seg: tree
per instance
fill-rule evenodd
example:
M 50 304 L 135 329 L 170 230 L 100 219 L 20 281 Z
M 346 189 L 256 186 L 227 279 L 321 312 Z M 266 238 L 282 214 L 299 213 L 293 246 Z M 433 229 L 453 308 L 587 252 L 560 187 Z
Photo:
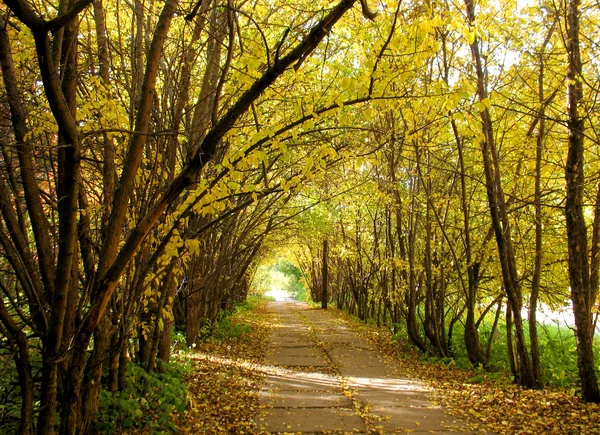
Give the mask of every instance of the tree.
M 567 103 L 568 114 L 567 125 L 569 133 L 568 145 L 568 153 L 565 166 L 566 192 L 565 210 L 569 257 L 569 274 L 574 315 L 575 315 L 579 373 L 582 384 L 582 394 L 585 401 L 600 402 L 600 393 L 594 367 L 592 308 L 596 301 L 600 261 L 600 189 L 597 194 L 594 209 L 594 221 L 592 227 L 591 251 L 588 247 L 587 225 L 584 216 L 584 172 L 585 168 L 584 155 L 584 121 L 580 114 L 580 103 L 583 97 L 582 90 L 583 75 L 579 39 L 580 30 L 579 21 L 579 0 L 570 0 L 567 7 L 566 35 L 568 58 L 567 81 L 568 98 Z
M 522 294 L 518 277 L 510 223 L 503 190 L 501 183 L 501 175 L 497 148 L 495 143 L 494 130 L 489 109 L 487 105 L 489 101 L 486 86 L 484 69 L 477 37 L 470 43 L 477 79 L 477 94 L 480 102 L 483 106 L 480 110 L 482 132 L 481 147 L 489 206 L 502 269 L 504 288 L 511 305 L 515 327 L 518 361 L 519 383 L 528 387 L 541 387 L 535 377 L 530 357 L 527 350 L 521 314 L 522 302 Z M 468 24 L 474 27 L 475 15 L 474 3 L 470 0 L 466 0 Z
M 172 158 L 168 165 L 170 176 L 160 187 L 142 190 L 149 195 L 139 202 L 138 182 L 143 179 L 155 183 L 157 171 L 147 171 L 148 155 L 156 156 L 147 145 L 161 137 L 152 135 L 158 91 L 163 89 L 164 53 L 171 49 L 169 37 L 178 4 L 167 0 L 157 16 L 151 10 L 144 24 L 140 1 L 134 4 L 134 21 L 138 32 L 134 41 L 134 58 L 128 108 L 132 120 L 130 137 L 114 158 L 123 162 L 120 172 L 112 168 L 111 139 L 114 128 L 104 129 L 104 159 L 102 169 L 106 191 L 104 198 L 106 222 L 99 238 L 93 237 L 94 228 L 87 227 L 89 212 L 85 191 L 79 186 L 91 184 L 92 170 L 82 163 L 82 158 L 94 160 L 93 149 L 81 146 L 87 134 L 80 126 L 77 113 L 82 106 L 76 95 L 76 82 L 83 70 L 77 59 L 80 45 L 77 28 L 91 0 L 61 2 L 57 14 L 40 13 L 46 7 L 19 0 L 5 2 L 11 12 L 3 17 L 1 49 L 3 79 L 11 112 L 11 129 L 18 147 L 19 165 L 26 198 L 25 213 L 16 199 L 19 186 L 14 183 L 2 210 L 5 225 L 2 238 L 4 257 L 10 259 L 12 269 L 18 271 L 18 299 L 7 292 L 11 306 L 1 311 L 1 321 L 15 348 L 15 363 L 22 362 L 23 410 L 21 429 L 24 434 L 32 432 L 32 370 L 27 366 L 29 348 L 23 328 L 30 328 L 41 340 L 43 360 L 40 415 L 37 420 L 37 433 L 54 433 L 57 409 L 60 415 L 60 433 L 77 433 L 89 430 L 97 404 L 105 352 L 110 346 L 122 344 L 129 337 L 126 331 L 113 343 L 115 324 L 108 320 L 112 312 L 118 325 L 129 320 L 117 313 L 126 293 L 121 285 L 137 274 L 146 275 L 143 270 L 130 268 L 153 256 L 152 245 L 147 242 L 148 235 L 181 195 L 197 183 L 204 169 L 227 146 L 223 139 L 266 89 L 291 67 L 299 68 L 343 15 L 354 6 L 355 1 L 343 1 L 322 15 L 322 19 L 292 44 L 283 47 L 288 31 L 277 41 L 275 52 L 261 74 L 251 81 L 245 91 L 225 105 L 216 104 L 212 114 L 212 126 L 193 145 L 191 155 L 178 168 Z M 60 144 L 47 178 L 49 193 L 36 182 L 36 173 L 43 165 L 28 137 L 29 129 L 11 54 L 12 37 L 6 24 L 14 25 L 29 28 L 33 39 L 27 47 L 35 48 L 47 112 L 50 127 L 56 129 L 56 140 L 50 132 L 50 142 Z M 95 11 L 103 86 L 107 86 L 105 47 L 101 6 L 97 3 Z M 144 294 L 133 290 L 133 308 L 141 302 Z M 216 84 L 215 101 L 221 91 L 225 77 L 224 73 Z M 28 249 L 30 227 L 35 239 L 35 253 Z M 127 225 L 133 210 L 137 213 L 132 225 Z M 142 28 L 152 29 L 145 41 Z M 81 110 L 81 116 L 92 118 L 96 116 Z M 114 195 L 110 186 L 116 171 Z M 92 342 L 91 355 L 87 351 Z

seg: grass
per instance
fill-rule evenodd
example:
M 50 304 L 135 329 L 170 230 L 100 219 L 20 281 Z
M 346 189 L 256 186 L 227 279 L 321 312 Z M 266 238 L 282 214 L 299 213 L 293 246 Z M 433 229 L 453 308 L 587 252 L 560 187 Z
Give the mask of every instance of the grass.
M 576 340 L 573 331 L 569 328 L 554 324 L 538 324 L 538 338 L 540 354 L 542 378 L 545 385 L 555 386 L 565 388 L 575 388 L 579 384 L 577 360 Z M 495 334 L 490 356 L 488 367 L 492 371 L 509 373 L 510 369 L 506 338 L 507 336 L 505 324 L 500 322 L 497 335 Z M 453 339 L 454 362 L 460 367 L 467 368 L 471 365 L 468 359 L 464 342 L 464 330 L 460 327 L 455 327 Z M 484 321 L 481 326 L 480 333 L 482 346 L 486 346 L 491 332 L 491 323 Z M 595 337 L 594 347 L 596 368 L 600 376 L 600 337 Z M 529 331 L 526 327 L 526 338 L 529 339 Z

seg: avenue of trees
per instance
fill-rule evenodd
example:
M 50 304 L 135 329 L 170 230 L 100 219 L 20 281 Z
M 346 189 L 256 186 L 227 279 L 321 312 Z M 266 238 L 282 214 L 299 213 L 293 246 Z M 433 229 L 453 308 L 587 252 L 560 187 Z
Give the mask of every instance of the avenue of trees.
M 521 8 L 509 0 L 472 2 L 360 0 L 275 2 L 266 0 L 121 1 L 103 0 L 5 0 L 0 9 L 0 322 L 0 359 L 15 388 L 2 390 L 3 401 L 19 402 L 18 433 L 90 433 L 102 389 L 115 392 L 125 388 L 127 364 L 138 364 L 148 371 L 160 371 L 170 356 L 172 331 L 182 331 L 191 347 L 220 313 L 246 297 L 257 267 L 272 249 L 291 243 L 304 247 L 298 259 L 314 299 L 318 301 L 323 240 L 329 239 L 329 284 L 332 300 L 363 318 L 404 327 L 419 349 L 450 358 L 452 329 L 461 324 L 470 361 L 487 366 L 491 344 L 480 340 L 483 314 L 504 315 L 511 342 L 511 368 L 519 385 L 532 388 L 542 387 L 535 315 L 539 302 L 559 308 L 571 302 L 575 316 L 579 375 L 584 400 L 600 402 L 593 339 L 598 310 L 600 229 L 599 146 L 600 9 L 596 2 L 539 0 Z
M 597 5 L 575 2 L 538 4 L 516 12 L 511 3 L 466 3 L 459 6 L 435 3 L 422 4 L 416 16 L 404 10 L 395 16 L 404 33 L 391 35 L 383 52 L 376 60 L 378 85 L 396 96 L 393 101 L 372 101 L 374 112 L 354 112 L 352 123 L 370 126 L 362 131 L 362 158 L 343 163 L 329 173 L 330 180 L 342 179 L 358 187 L 319 211 L 326 217 L 312 217 L 306 212 L 304 224 L 311 235 L 305 242 L 304 265 L 314 300 L 320 300 L 322 238 L 329 239 L 329 289 L 332 300 L 360 317 L 403 327 L 413 344 L 423 351 L 453 357 L 452 334 L 460 324 L 469 361 L 487 367 L 500 318 L 507 323 L 510 367 L 518 384 L 535 389 L 543 386 L 535 315 L 540 302 L 558 309 L 570 303 L 575 317 L 579 375 L 584 399 L 599 401 L 593 337 L 598 315 L 598 251 L 600 239 L 600 193 L 598 181 L 598 44 L 595 40 Z M 488 341 L 480 338 L 485 316 L 494 319 Z

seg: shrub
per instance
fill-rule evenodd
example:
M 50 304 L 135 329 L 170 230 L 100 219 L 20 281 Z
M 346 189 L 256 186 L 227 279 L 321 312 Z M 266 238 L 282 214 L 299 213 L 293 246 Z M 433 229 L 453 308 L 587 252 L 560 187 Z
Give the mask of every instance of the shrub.
M 569 328 L 560 326 L 556 324 L 538 324 L 538 338 L 541 363 L 542 379 L 544 384 L 562 387 L 573 387 L 579 382 L 578 375 L 576 341 L 573 331 Z M 498 326 L 498 330 L 492 346 L 488 369 L 495 371 L 509 372 L 509 366 L 505 324 L 502 320 Z M 467 356 L 464 343 L 464 329 L 461 324 L 454 327 L 453 344 L 454 357 L 459 367 L 469 367 L 470 363 Z M 481 324 L 480 333 L 482 346 L 486 346 L 491 330 L 491 322 L 487 319 Z M 594 349 L 597 367 L 600 367 L 600 339 L 596 337 Z M 530 336 L 526 328 L 526 339 Z
M 557 325 L 548 324 L 538 326 L 538 337 L 541 359 L 542 376 L 545 383 L 565 387 L 574 386 L 578 381 L 577 355 L 576 344 L 576 340 L 572 331 Z
M 143 428 L 148 429 L 153 433 L 174 432 L 176 428 L 172 420 L 173 415 L 184 411 L 187 403 L 187 387 L 183 379 L 184 375 L 190 367 L 182 362 L 174 362 L 163 366 L 164 371 L 160 373 L 148 372 L 138 365 L 130 363 L 127 368 L 128 386 L 123 391 L 113 392 L 102 390 L 100 396 L 100 408 L 94 424 L 94 430 L 99 433 L 110 434 L 116 433 L 133 428 Z
M 0 377 L 0 433 L 16 433 L 19 425 L 21 398 L 20 395 L 20 388 L 18 384 L 18 375 L 13 360 L 3 356 L 0 361 L 4 367 L 3 373 Z
M 223 341 L 231 339 L 241 339 L 245 335 L 252 331 L 251 326 L 245 324 L 231 321 L 230 317 L 225 317 L 215 324 L 213 330 L 213 337 L 219 341 Z

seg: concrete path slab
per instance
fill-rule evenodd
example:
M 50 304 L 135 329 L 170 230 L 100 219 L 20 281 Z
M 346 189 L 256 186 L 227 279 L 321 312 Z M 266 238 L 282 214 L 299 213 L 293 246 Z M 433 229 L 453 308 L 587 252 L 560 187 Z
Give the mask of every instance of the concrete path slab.
M 317 348 L 313 344 L 312 346 L 308 345 L 304 346 L 291 346 L 293 347 L 281 346 L 273 347 L 267 355 L 271 355 L 281 357 L 310 357 L 317 358 L 324 357 L 324 353 L 321 349 Z
M 365 349 L 347 346 L 345 347 L 336 346 L 336 347 L 327 347 L 327 353 L 334 364 L 339 367 L 354 367 L 358 368 L 369 367 L 385 367 L 386 363 L 381 353 L 374 350 Z M 375 372 L 371 375 L 377 378 L 377 374 L 382 372 Z
M 276 338 L 272 338 L 271 344 L 274 348 L 278 348 L 289 347 L 287 348 L 296 347 L 309 347 L 314 346 L 314 343 L 310 341 L 296 337 L 293 339 L 289 339 L 278 337 L 274 337 Z
M 367 431 L 367 427 L 361 418 L 355 413 L 353 409 L 335 408 L 301 408 L 289 409 L 273 408 L 275 409 L 261 410 L 258 419 L 258 429 L 267 431 L 271 433 L 281 433 L 298 432 L 302 433 L 311 432 L 321 433 L 339 430 L 341 427 L 345 431 L 350 433 L 354 432 L 358 433 Z
M 349 380 L 353 386 L 359 389 L 366 388 L 377 388 L 384 391 L 428 391 L 427 387 L 423 386 L 424 385 L 417 380 L 409 379 L 405 379 L 398 377 L 390 376 L 386 377 L 381 376 L 377 377 L 353 377 Z
M 359 390 L 355 396 L 356 399 L 364 403 L 369 403 L 373 410 L 379 410 L 392 407 L 424 407 L 428 408 L 433 406 L 430 401 L 429 394 L 423 391 L 392 391 L 366 387 Z
M 332 351 L 338 348 L 342 348 L 350 350 L 354 349 L 375 350 L 375 346 L 369 342 L 352 334 L 346 333 L 334 333 L 320 334 L 318 333 L 314 335 L 318 342 L 322 344 L 327 351 Z
M 336 390 L 341 394 L 341 387 L 339 380 L 328 375 L 320 373 L 308 374 L 302 374 L 301 377 L 299 373 L 295 372 L 292 374 L 270 374 L 266 376 L 263 386 L 263 390 L 300 391 L 300 390 L 313 391 L 323 391 Z
M 324 356 L 304 356 L 282 355 L 276 355 L 267 356 L 266 360 L 267 364 L 284 367 L 329 367 L 329 363 Z
M 266 377 L 259 398 L 260 410 L 255 419 L 255 434 L 300 434 L 304 435 L 341 434 L 361 435 L 410 433 L 415 434 L 470 434 L 466 425 L 445 414 L 442 408 L 430 403 L 430 391 L 418 381 L 401 376 L 397 364 L 329 313 L 297 302 L 270 303 L 269 311 L 273 313 L 274 325 L 271 337 L 271 345 L 266 358 Z
M 368 414 L 374 416 L 377 421 L 375 425 L 380 426 L 387 432 L 395 432 L 411 430 L 411 431 L 418 430 L 430 433 L 434 432 L 445 432 L 449 430 L 446 424 L 451 418 L 446 415 L 442 410 L 437 409 L 402 407 L 394 407 L 381 410 L 374 410 Z
M 304 408 L 308 407 L 315 408 L 332 408 L 341 407 L 352 408 L 352 401 L 347 397 L 340 394 L 340 391 L 317 391 L 311 390 L 307 391 L 289 390 L 272 390 L 268 391 L 262 391 L 259 397 L 259 405 L 268 408 Z
M 282 348 L 305 347 L 309 347 L 315 344 L 311 342 L 303 340 L 272 340 L 271 345 L 276 349 Z

